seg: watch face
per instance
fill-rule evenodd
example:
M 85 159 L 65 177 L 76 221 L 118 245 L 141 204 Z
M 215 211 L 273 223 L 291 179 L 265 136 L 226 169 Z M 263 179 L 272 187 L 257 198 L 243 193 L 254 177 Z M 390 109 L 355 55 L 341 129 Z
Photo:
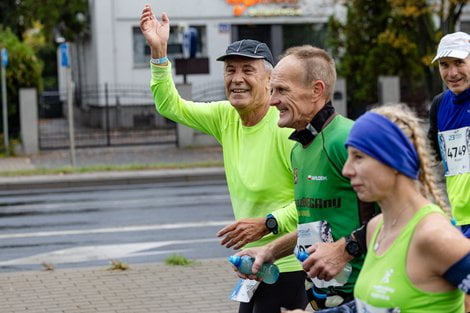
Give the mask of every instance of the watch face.
M 349 241 L 346 246 L 346 249 L 349 254 L 353 256 L 358 256 L 359 254 L 359 244 L 355 241 Z
M 277 227 L 277 221 L 273 218 L 268 218 L 266 222 L 266 225 L 268 229 L 273 229 Z

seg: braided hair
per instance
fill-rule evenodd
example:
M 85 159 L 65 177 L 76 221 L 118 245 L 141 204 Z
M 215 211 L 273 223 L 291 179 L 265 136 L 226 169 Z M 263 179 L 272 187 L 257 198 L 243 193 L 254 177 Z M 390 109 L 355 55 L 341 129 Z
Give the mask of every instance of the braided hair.
M 434 158 L 431 151 L 430 146 L 424 131 L 420 123 L 422 122 L 412 110 L 406 105 L 402 103 L 397 104 L 389 104 L 372 109 L 373 112 L 383 115 L 397 125 L 410 140 L 417 152 L 420 164 L 419 177 L 419 188 L 423 195 L 424 195 L 428 198 L 432 197 L 437 204 L 450 216 L 450 212 L 444 194 L 441 189 L 437 187 L 438 179 L 433 166 L 433 162 Z

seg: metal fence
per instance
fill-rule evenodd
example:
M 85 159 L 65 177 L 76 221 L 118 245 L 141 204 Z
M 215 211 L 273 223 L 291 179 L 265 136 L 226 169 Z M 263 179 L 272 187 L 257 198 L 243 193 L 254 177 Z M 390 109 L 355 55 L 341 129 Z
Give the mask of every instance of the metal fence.
M 154 106 L 154 101 L 148 86 L 136 85 L 96 85 L 92 86 L 86 86 L 74 92 L 74 139 L 76 148 L 128 145 L 177 144 L 177 132 L 175 123 L 158 114 Z M 66 101 L 66 94 L 55 91 L 45 91 L 40 94 L 39 101 L 39 149 L 63 149 L 69 147 L 69 137 Z M 203 102 L 221 100 L 225 98 L 224 87 L 222 82 L 204 83 L 193 88 L 193 100 Z

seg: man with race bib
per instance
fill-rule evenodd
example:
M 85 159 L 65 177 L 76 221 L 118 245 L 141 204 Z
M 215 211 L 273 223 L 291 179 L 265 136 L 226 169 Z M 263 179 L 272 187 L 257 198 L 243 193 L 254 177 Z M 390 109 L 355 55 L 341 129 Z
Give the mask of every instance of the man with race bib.
M 448 89 L 434 98 L 430 110 L 430 127 L 428 135 L 439 159 L 443 162 L 446 179 L 447 192 L 452 211 L 452 216 L 464 235 L 470 239 L 470 103 L 470 35 L 463 32 L 457 32 L 444 36 L 439 43 L 438 50 L 433 62 L 438 61 L 440 76 Z M 470 297 L 466 295 L 466 312 L 470 312 Z
M 435 97 L 431 106 L 429 138 L 433 144 L 437 154 L 442 158 L 446 179 L 446 186 L 453 217 L 466 237 L 470 239 L 470 113 L 470 35 L 463 32 L 456 32 L 445 36 L 441 39 L 438 50 L 433 62 L 438 61 L 441 78 L 449 89 Z

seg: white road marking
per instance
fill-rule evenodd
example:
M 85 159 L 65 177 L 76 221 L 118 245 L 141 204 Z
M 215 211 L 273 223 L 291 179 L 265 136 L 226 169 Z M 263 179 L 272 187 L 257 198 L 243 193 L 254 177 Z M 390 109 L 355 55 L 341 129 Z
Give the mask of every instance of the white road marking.
M 220 241 L 218 238 L 208 238 L 206 239 L 182 240 L 137 243 L 105 245 L 89 246 L 85 246 L 59 250 L 38 254 L 32 256 L 21 258 L 0 262 L 0 266 L 16 265 L 37 264 L 44 262 L 55 264 L 66 263 L 75 263 L 102 260 L 110 260 L 166 253 L 170 251 L 146 251 L 151 249 L 160 248 L 166 246 L 182 244 L 189 244 Z M 172 253 L 185 250 L 179 250 L 171 250 Z
M 233 223 L 233 221 L 209 221 L 205 222 L 181 223 L 150 225 L 129 226 L 94 229 L 70 230 L 40 232 L 8 234 L 0 235 L 0 239 L 10 239 L 19 238 L 38 237 L 60 236 L 75 235 L 83 235 L 101 233 L 111 233 L 144 231 L 155 230 L 175 229 L 184 228 L 198 228 L 212 226 L 224 226 Z

